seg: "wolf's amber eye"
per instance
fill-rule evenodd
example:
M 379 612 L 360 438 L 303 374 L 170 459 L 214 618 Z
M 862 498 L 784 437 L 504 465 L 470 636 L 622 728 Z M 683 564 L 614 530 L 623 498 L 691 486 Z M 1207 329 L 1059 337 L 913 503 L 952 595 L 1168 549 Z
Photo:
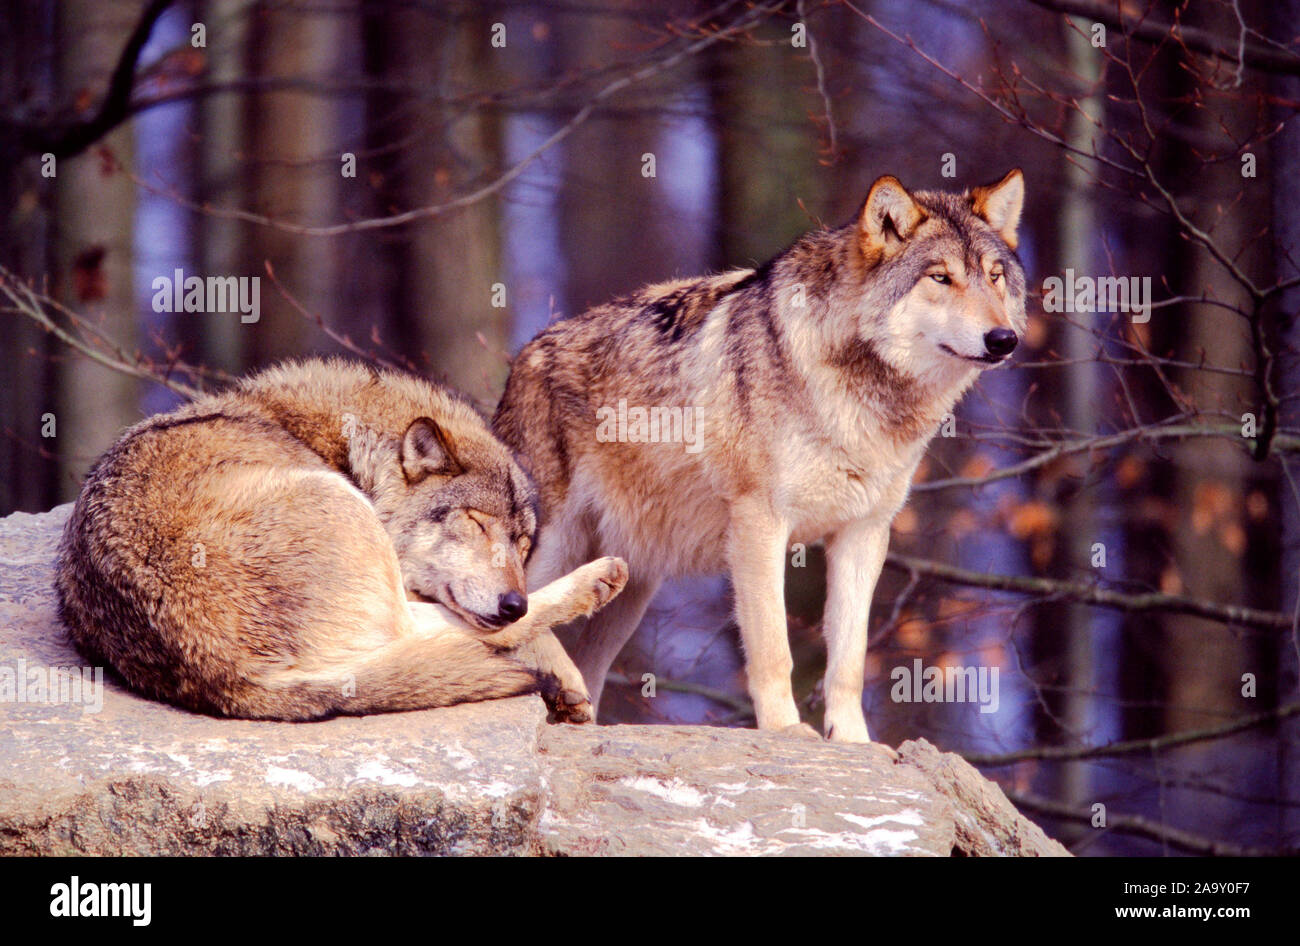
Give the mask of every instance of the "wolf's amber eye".
M 1001 279 L 1003 275 L 1003 271 L 994 271 L 989 274 L 989 278 L 991 282 L 995 284 Z
M 944 273 L 931 273 L 929 275 L 931 279 L 942 285 L 948 285 L 952 282 L 951 277 Z

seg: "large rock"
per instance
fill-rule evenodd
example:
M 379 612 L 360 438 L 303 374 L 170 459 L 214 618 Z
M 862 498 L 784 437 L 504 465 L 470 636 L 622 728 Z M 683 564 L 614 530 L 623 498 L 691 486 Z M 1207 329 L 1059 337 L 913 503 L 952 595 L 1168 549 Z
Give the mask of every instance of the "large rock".
M 14 514 L 0 523 L 0 854 L 877 854 L 900 855 L 1067 853 L 1014 810 L 1001 791 L 959 758 L 920 741 L 901 746 L 898 760 L 883 746 L 852 747 L 756 731 L 684 726 L 551 727 L 535 696 L 437 710 L 298 724 L 215 720 L 138 698 L 111 680 L 51 699 L 50 668 L 80 668 L 82 663 L 57 621 L 51 582 L 56 545 L 70 506 L 39 515 Z

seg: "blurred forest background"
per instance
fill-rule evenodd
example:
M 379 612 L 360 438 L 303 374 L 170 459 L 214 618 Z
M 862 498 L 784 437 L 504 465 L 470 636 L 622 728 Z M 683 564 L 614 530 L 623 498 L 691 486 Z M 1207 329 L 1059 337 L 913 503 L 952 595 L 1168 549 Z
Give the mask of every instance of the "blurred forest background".
M 1030 277 L 1033 329 L 1010 369 L 988 372 L 959 409 L 955 436 L 936 439 L 897 527 L 872 616 L 866 701 L 873 737 L 893 744 L 921 735 L 972 760 L 1079 854 L 1293 853 L 1300 849 L 1300 657 L 1297 308 L 1300 298 L 1300 0 L 905 0 L 436 2 L 432 0 L 5 0 L 0 40 L 0 514 L 70 501 L 89 465 L 126 424 L 283 356 L 336 351 L 403 365 L 454 384 L 491 412 L 513 351 L 545 324 L 653 280 L 761 263 L 810 227 L 847 221 L 878 174 L 893 173 L 911 188 L 965 188 L 1024 168 L 1028 195 L 1020 252 Z M 620 662 L 602 708 L 605 720 L 751 723 L 725 579 L 700 577 L 666 589 Z M 788 576 L 797 691 L 815 724 L 820 714 L 822 559 L 814 549 Z M 894 703 L 890 672 L 913 662 L 999 668 L 1001 705 Z M 155 312 L 154 278 L 185 275 L 261 276 L 261 316 Z M 1064 273 L 1152 278 L 1151 313 L 1044 313 L 1039 288 Z M 642 697 L 644 672 L 657 674 L 658 696 Z

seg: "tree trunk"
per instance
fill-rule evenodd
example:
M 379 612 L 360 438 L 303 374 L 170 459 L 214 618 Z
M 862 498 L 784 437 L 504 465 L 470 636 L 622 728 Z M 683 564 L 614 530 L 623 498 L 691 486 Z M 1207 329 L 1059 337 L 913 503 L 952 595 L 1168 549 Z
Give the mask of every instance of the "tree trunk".
M 59 299 L 129 351 L 138 346 L 137 303 L 133 275 L 133 236 L 137 188 L 122 169 L 132 164 L 133 132 L 128 124 L 117 128 L 84 154 L 59 160 L 54 188 L 55 218 L 59 224 L 53 235 L 54 289 Z M 60 351 L 56 418 L 57 436 L 53 441 L 60 456 L 57 498 L 73 499 L 91 462 L 114 441 L 124 426 L 139 419 L 141 388 L 139 381 L 64 351 Z M 94 0 L 69 0 L 57 6 L 56 50 L 58 100 L 97 102 L 144 4 L 140 2 L 107 4 Z
M 1270 148 L 1274 279 L 1280 281 L 1300 277 L 1300 158 L 1300 122 L 1296 121 L 1291 107 L 1277 107 L 1279 121 L 1286 121 Z M 1300 577 L 1300 510 L 1284 476 L 1275 493 L 1284 511 L 1282 529 L 1285 543 L 1279 577 L 1280 604 L 1287 613 L 1294 613 L 1297 606 L 1297 582 Z M 1280 725 L 1277 735 L 1278 757 L 1276 791 L 1279 798 L 1295 799 L 1295 786 L 1300 785 L 1300 718 L 1292 717 Z M 1300 301 L 1300 287 L 1287 292 L 1278 305 L 1278 312 L 1291 320 L 1285 339 L 1289 353 L 1283 364 L 1280 386 L 1284 395 L 1294 396 L 1300 389 Z M 1278 670 L 1278 705 L 1300 700 L 1300 640 L 1292 634 L 1278 642 L 1275 659 Z M 1271 5 L 1274 37 L 1290 37 L 1300 19 L 1300 0 L 1279 0 Z M 1277 102 L 1300 102 L 1300 77 L 1274 76 L 1273 89 Z M 1300 809 L 1293 805 L 1279 807 L 1278 836 L 1293 837 L 1300 833 Z M 1290 474 L 1300 483 L 1300 464 L 1289 460 Z M 1282 419 L 1291 427 L 1298 422 L 1293 410 Z
M 251 210 L 291 224 L 316 225 L 337 222 L 338 189 L 342 181 L 338 105 L 333 97 L 292 88 L 247 95 L 245 115 L 247 142 L 244 170 Z M 244 325 L 236 313 L 225 316 L 237 324 L 248 364 L 258 366 L 286 357 L 310 353 L 321 341 L 308 322 L 280 295 L 267 278 L 265 266 L 268 261 L 285 287 L 312 316 L 334 325 L 339 274 L 337 239 L 302 235 L 267 225 L 246 224 L 243 228 L 244 255 L 240 275 L 262 277 L 260 321 Z M 317 82 L 334 77 L 338 58 L 346 40 L 346 19 L 330 8 L 289 6 L 261 1 L 246 15 L 251 25 L 249 79 L 289 78 Z
M 199 102 L 199 120 L 204 147 L 198 148 L 196 194 L 198 203 L 219 207 L 244 207 L 248 196 L 243 185 L 246 110 L 239 95 L 214 95 Z M 208 27 L 207 68 L 212 84 L 234 83 L 246 77 L 248 45 L 250 41 L 249 18 L 244 15 L 247 0 L 213 0 L 203 5 L 203 21 Z M 203 275 L 263 275 L 262 270 L 245 271 L 244 224 L 215 214 L 198 214 L 196 219 L 197 253 Z M 204 316 L 196 362 L 237 374 L 249 366 L 245 356 L 250 326 L 227 314 Z M 222 23 L 220 31 L 212 27 Z
M 54 504 L 57 464 L 41 455 L 41 448 L 58 443 L 41 438 L 41 415 L 56 408 L 48 397 L 54 386 L 54 370 L 47 358 L 47 337 L 32 322 L 15 315 L 0 316 L 0 350 L 7 354 L 0 362 L 0 516 L 14 510 L 37 511 Z M 0 262 L 20 279 L 41 279 L 48 273 L 50 181 L 41 177 L 39 157 L 21 154 L 16 140 L 0 142 L 0 218 L 7 222 L 0 230 Z M 0 17 L 0 102 L 5 110 L 15 114 L 32 99 L 50 95 L 53 76 L 45 55 L 53 41 L 51 16 L 42 0 L 13 0 Z
M 1084 605 L 1063 603 L 1045 608 L 1042 613 L 1051 625 L 1049 645 L 1060 671 L 1051 682 L 1058 688 L 1049 698 L 1057 718 L 1051 722 L 1051 740 L 1069 741 L 1086 735 L 1097 722 L 1092 694 L 1095 689 L 1094 642 L 1094 610 Z M 1099 343 L 1092 330 L 1111 317 L 1104 314 L 1073 313 L 1060 316 L 1075 323 L 1059 322 L 1056 346 L 1063 359 L 1075 363 L 1062 376 L 1061 416 L 1065 426 L 1077 436 L 1095 435 L 1102 427 L 1099 379 L 1094 361 Z M 1098 253 L 1099 231 L 1095 182 L 1097 163 L 1081 157 L 1065 169 L 1057 237 L 1061 263 L 1077 273 L 1095 277 L 1102 274 Z M 1078 108 L 1069 115 L 1066 136 L 1071 146 L 1090 154 L 1102 145 L 1096 124 L 1103 120 L 1105 107 L 1101 78 L 1102 52 L 1090 45 L 1086 23 L 1062 21 L 1068 70 L 1077 91 Z M 1096 481 L 1090 481 L 1087 459 L 1079 461 L 1070 494 L 1062 498 L 1061 525 L 1053 569 L 1060 577 L 1074 579 L 1091 571 L 1094 545 L 1102 541 L 1097 514 Z M 1077 807 L 1087 803 L 1091 789 L 1088 765 L 1067 762 L 1056 770 L 1053 796 Z

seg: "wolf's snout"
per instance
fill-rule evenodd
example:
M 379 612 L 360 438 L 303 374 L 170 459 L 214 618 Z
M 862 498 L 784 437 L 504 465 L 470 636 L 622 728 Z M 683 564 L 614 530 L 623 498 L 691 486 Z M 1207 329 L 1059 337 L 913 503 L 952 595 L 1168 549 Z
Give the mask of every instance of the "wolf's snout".
M 500 596 L 498 604 L 498 618 L 507 623 L 517 621 L 527 613 L 528 607 L 527 599 L 518 592 L 510 591 Z
M 999 327 L 992 330 L 985 334 L 984 341 L 988 355 L 1001 358 L 1008 355 L 1017 347 L 1018 337 L 1012 329 Z

